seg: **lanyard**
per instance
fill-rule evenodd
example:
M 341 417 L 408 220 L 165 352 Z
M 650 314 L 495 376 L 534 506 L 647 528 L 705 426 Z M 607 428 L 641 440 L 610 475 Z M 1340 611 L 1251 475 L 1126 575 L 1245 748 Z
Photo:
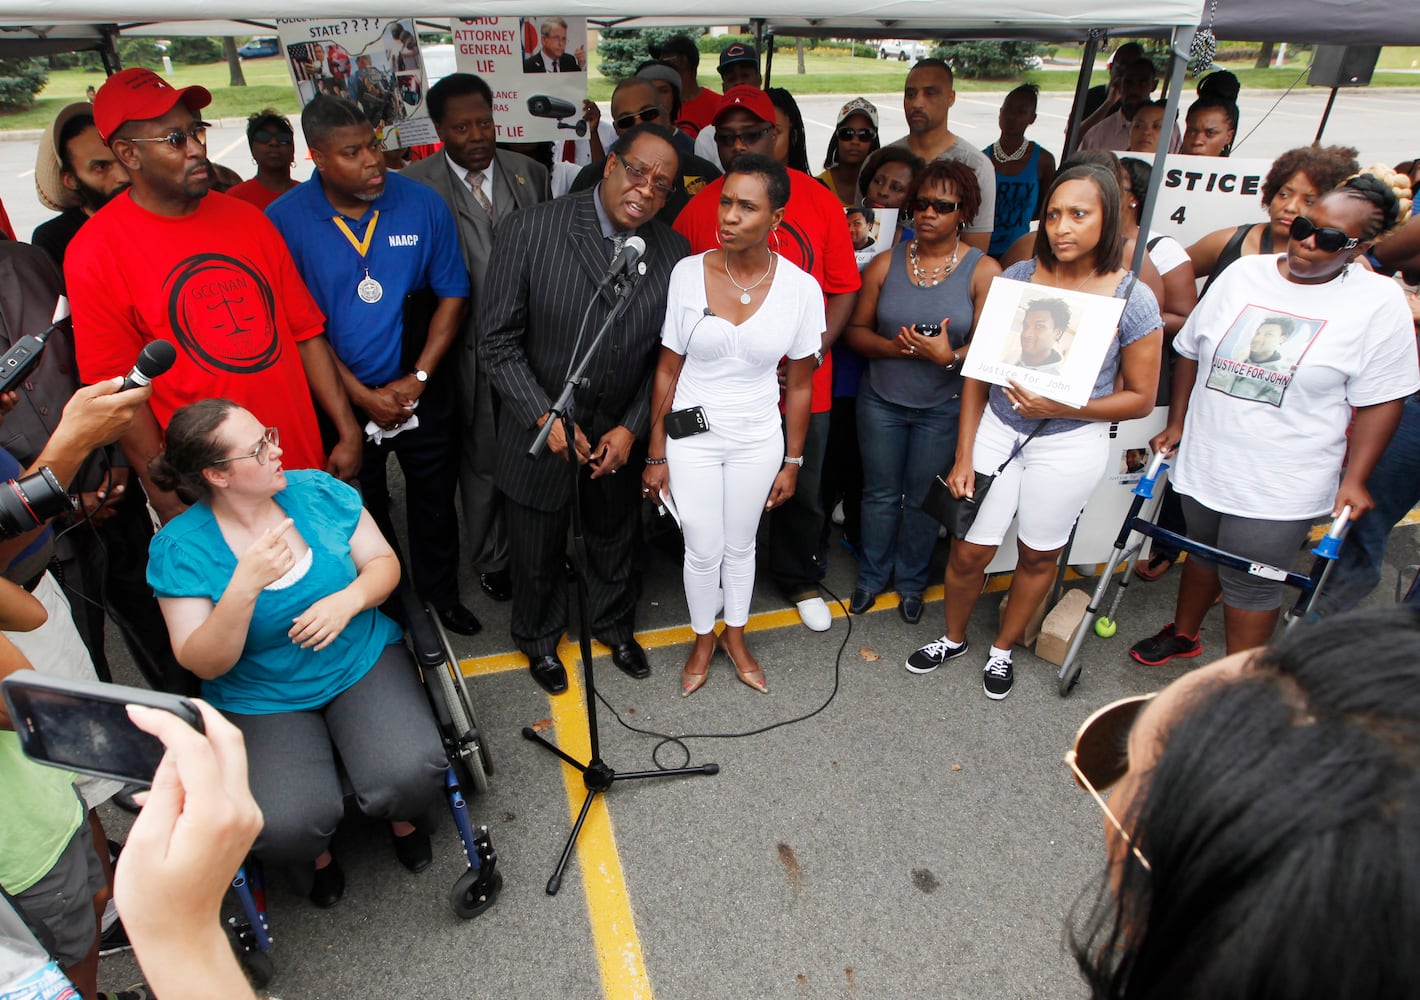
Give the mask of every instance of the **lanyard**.
M 379 210 L 374 210 L 361 239 L 357 240 L 354 234 L 347 224 L 344 218 L 338 215 L 333 218 L 333 222 L 360 256 L 362 266 L 365 266 L 365 258 L 368 253 L 379 217 Z

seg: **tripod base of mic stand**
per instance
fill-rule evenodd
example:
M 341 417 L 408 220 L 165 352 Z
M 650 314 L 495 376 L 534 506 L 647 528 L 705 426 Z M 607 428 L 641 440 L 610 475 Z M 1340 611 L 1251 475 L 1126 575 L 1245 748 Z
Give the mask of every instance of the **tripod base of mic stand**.
M 587 793 L 580 811 L 567 840 L 555 870 L 546 886 L 546 893 L 553 896 L 559 891 L 564 871 L 595 797 L 610 790 L 615 782 L 620 781 L 677 776 L 714 775 L 719 772 L 719 764 L 709 763 L 700 766 L 617 773 L 598 757 L 585 765 L 573 758 L 529 727 L 524 727 L 521 732 L 524 738 L 539 745 L 581 773 Z

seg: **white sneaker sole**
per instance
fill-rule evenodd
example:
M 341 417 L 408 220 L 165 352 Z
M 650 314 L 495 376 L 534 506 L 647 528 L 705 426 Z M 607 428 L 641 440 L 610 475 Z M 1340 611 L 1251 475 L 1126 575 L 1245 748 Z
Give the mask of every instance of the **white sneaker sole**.
M 804 625 L 809 629 L 816 632 L 828 632 L 832 626 L 832 614 L 822 598 L 813 598 L 796 603 L 796 608 Z

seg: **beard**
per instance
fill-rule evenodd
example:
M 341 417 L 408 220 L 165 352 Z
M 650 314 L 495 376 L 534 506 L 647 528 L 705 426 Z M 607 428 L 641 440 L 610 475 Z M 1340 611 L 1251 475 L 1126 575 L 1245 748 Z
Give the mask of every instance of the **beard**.
M 76 190 L 80 200 L 80 205 L 87 213 L 91 215 L 103 207 L 115 197 L 127 189 L 130 185 L 125 183 L 117 187 L 107 194 L 86 184 L 76 177 L 75 182 L 77 186 Z

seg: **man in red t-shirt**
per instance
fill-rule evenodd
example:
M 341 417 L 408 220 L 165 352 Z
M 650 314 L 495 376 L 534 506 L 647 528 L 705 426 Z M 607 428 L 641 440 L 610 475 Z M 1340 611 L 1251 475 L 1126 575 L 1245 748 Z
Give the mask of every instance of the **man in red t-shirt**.
M 675 35 L 651 49 L 652 56 L 674 67 L 681 77 L 680 95 L 681 99 L 680 120 L 674 124 L 692 137 L 711 124 L 722 99 L 721 94 L 698 84 L 699 50 L 694 40 L 684 35 Z
M 786 598 L 794 602 L 807 628 L 825 632 L 831 625 L 831 615 L 817 587 L 825 572 L 815 559 L 824 517 L 819 487 L 832 401 L 832 375 L 829 348 L 842 332 L 853 311 L 861 281 L 841 204 L 829 189 L 804 172 L 788 168 L 791 188 L 789 201 L 771 248 L 814 277 L 825 293 L 827 325 L 813 382 L 812 413 L 797 487 L 793 498 L 770 514 L 769 570 Z M 741 85 L 728 89 L 712 122 L 721 162 L 729 166 L 736 157 L 749 152 L 774 157 L 777 128 L 773 103 L 757 86 Z M 685 206 L 673 227 L 690 241 L 692 253 L 702 253 L 718 246 L 718 211 L 723 177 L 706 186 Z
M 212 100 L 205 87 L 175 89 L 149 70 L 136 68 L 115 74 L 98 90 L 93 107 L 98 132 L 128 172 L 133 185 L 90 219 L 67 249 L 65 272 L 73 313 L 74 339 L 80 378 L 89 383 L 129 372 L 145 343 L 164 338 L 178 349 L 173 369 L 155 379 L 150 403 L 121 442 L 155 509 L 164 522 L 183 510 L 182 500 L 150 483 L 146 466 L 162 447 L 162 431 L 175 409 L 214 396 L 233 400 L 279 431 L 287 468 L 323 468 L 344 479 L 359 470 L 362 440 L 323 333 L 324 318 L 299 276 L 283 240 L 263 214 L 245 202 L 209 192 L 211 177 L 205 144 L 205 127 L 196 114 Z M 340 440 L 326 460 L 312 402 L 313 394 L 336 427 Z

